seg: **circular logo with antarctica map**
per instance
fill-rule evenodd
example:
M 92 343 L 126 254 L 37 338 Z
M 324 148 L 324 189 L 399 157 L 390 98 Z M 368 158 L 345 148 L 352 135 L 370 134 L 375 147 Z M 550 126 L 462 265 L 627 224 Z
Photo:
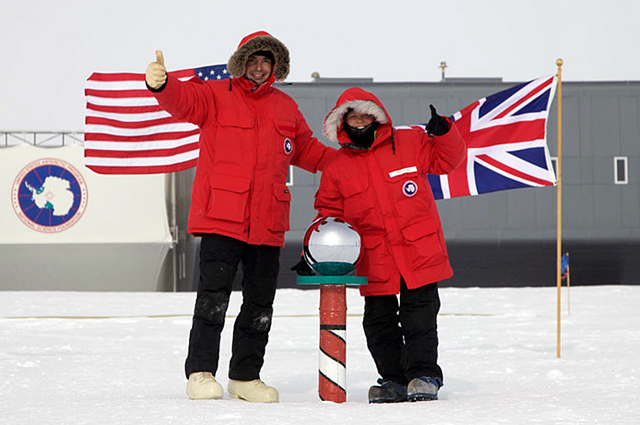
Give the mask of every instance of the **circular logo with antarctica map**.
M 36 231 L 46 233 L 55 233 L 64 231 L 73 226 L 82 217 L 87 205 L 87 191 L 85 182 L 80 172 L 72 165 L 62 160 L 53 158 L 43 158 L 30 163 L 19 172 L 14 181 L 12 189 L 12 201 L 15 212 L 24 224 Z

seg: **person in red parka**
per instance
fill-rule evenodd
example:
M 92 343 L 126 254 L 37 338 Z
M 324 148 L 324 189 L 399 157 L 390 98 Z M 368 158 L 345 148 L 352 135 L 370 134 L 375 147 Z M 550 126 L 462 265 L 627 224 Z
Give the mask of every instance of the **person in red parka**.
M 392 121 L 383 105 L 375 95 L 359 88 L 350 88 L 343 93 L 325 119 L 324 132 L 330 140 L 339 142 L 342 148 L 323 172 L 315 203 L 319 217 L 338 217 L 351 224 L 361 235 L 363 253 L 356 274 L 368 277 L 368 284 L 360 287 L 365 303 L 363 325 L 369 349 L 381 378 L 369 391 L 369 401 L 375 403 L 437 399 L 437 392 L 443 384 L 443 373 L 437 362 L 438 351 L 437 316 L 440 306 L 437 282 L 452 276 L 440 219 L 426 174 L 447 174 L 459 165 L 465 155 L 465 143 L 455 125 L 448 119 L 438 115 L 434 107 L 430 105 L 432 117 L 426 126 L 392 127 Z
M 239 263 L 243 271 L 243 299 L 240 312 L 235 321 L 229 373 L 228 393 L 231 397 L 257 402 L 278 402 L 277 390 L 264 384 L 260 378 L 272 317 L 279 266 L 280 249 L 284 244 L 284 234 L 289 228 L 290 193 L 286 181 L 290 163 L 314 173 L 323 169 L 337 151 L 316 140 L 293 99 L 271 85 L 276 81 L 283 81 L 289 73 L 289 51 L 283 43 L 266 32 L 260 31 L 245 37 L 228 61 L 227 70 L 236 78 L 214 81 L 181 81 L 167 74 L 161 50 L 156 52 L 156 60 L 147 67 L 146 84 L 161 106 L 175 118 L 197 124 L 200 129 L 199 156 L 193 186 L 188 225 L 189 233 L 201 237 L 200 254 L 200 275 L 185 368 L 188 396 L 193 399 L 222 399 L 224 391 L 215 378 L 219 362 L 220 340 L 233 282 Z

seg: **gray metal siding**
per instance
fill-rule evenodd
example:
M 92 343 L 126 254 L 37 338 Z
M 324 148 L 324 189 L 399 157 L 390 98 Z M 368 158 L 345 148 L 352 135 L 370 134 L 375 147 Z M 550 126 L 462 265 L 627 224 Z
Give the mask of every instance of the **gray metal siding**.
M 564 82 L 563 88 L 563 235 L 566 240 L 585 240 L 602 239 L 618 241 L 637 241 L 640 227 L 640 162 L 638 158 L 640 151 L 640 82 Z M 551 187 L 512 190 L 473 197 L 437 201 L 448 242 L 475 241 L 482 242 L 554 240 L 556 233 L 556 189 Z M 429 120 L 429 104 L 434 104 L 441 114 L 450 115 L 476 100 L 517 84 L 492 82 L 436 83 L 385 83 L 359 82 L 353 85 L 372 91 L 381 99 L 396 125 L 423 123 Z M 299 102 L 301 109 L 315 134 L 324 143 L 329 144 L 322 132 L 322 120 L 344 90 L 352 85 L 347 82 L 325 83 L 297 83 L 281 88 Z M 299 240 L 308 224 L 304 219 L 315 215 L 307 190 L 315 190 L 320 178 L 295 168 L 292 231 L 287 235 L 288 240 Z M 557 99 L 552 106 L 547 131 L 548 146 L 551 156 L 557 156 Z M 628 185 L 614 185 L 614 156 L 628 156 Z

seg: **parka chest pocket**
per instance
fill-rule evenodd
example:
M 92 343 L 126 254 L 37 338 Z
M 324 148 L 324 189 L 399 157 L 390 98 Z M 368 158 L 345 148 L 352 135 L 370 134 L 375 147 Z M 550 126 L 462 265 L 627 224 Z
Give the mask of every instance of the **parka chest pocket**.
M 295 122 L 284 121 L 282 120 L 276 120 L 275 125 L 277 132 L 277 137 L 278 141 L 275 146 L 277 154 L 283 154 L 287 156 L 291 156 L 295 151 Z
M 400 188 L 404 190 L 404 186 L 414 184 L 417 191 L 420 178 L 417 166 L 407 166 L 401 168 L 390 170 L 385 173 L 385 179 L 387 183 Z M 409 191 L 408 193 L 409 195 L 416 194 Z
M 340 188 L 342 194 L 344 198 L 344 211 L 345 219 L 352 224 L 357 223 L 371 213 L 374 207 L 374 201 L 373 196 L 369 190 L 369 182 L 365 179 L 351 179 L 343 181 L 345 182 Z
M 404 206 L 412 210 L 421 209 L 425 211 L 430 209 L 429 204 L 427 200 L 430 195 L 430 188 L 427 182 L 426 175 L 420 173 L 416 165 L 409 165 L 388 171 L 385 175 L 385 179 L 391 199 L 400 209 Z
M 254 128 L 255 124 L 255 120 L 254 116 L 249 114 L 243 113 L 239 113 L 237 108 L 225 107 L 218 112 L 217 120 L 220 127 L 226 127 L 242 129 L 249 129 Z
M 245 213 L 247 206 L 251 184 L 251 180 L 246 178 L 227 176 L 212 176 L 210 179 L 210 196 L 206 216 L 211 218 L 220 219 L 236 222 L 242 222 L 245 218 Z

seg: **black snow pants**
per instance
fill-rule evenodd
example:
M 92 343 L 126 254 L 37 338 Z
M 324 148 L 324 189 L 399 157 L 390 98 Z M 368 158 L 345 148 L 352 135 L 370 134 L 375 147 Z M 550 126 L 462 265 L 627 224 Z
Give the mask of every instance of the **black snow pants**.
M 367 341 L 367 345 L 382 379 L 389 380 L 406 385 L 413 378 L 425 376 L 443 379 L 443 372 L 437 363 L 438 354 L 437 316 L 440 306 L 437 282 L 411 290 L 407 289 L 405 282 L 402 279 L 400 294 L 400 306 L 396 295 L 378 296 L 365 296 L 365 307 L 363 325 Z
M 251 245 L 233 238 L 215 234 L 202 235 L 200 250 L 200 276 L 189 342 L 188 355 L 184 366 L 187 378 L 193 372 L 209 371 L 215 376 L 218 369 L 221 333 L 223 329 L 233 281 L 240 263 L 243 272 L 242 287 L 242 305 L 234 324 L 232 348 L 232 354 L 229 367 L 229 378 L 236 380 L 249 380 L 258 379 L 262 367 L 271 324 L 279 267 L 280 247 Z

